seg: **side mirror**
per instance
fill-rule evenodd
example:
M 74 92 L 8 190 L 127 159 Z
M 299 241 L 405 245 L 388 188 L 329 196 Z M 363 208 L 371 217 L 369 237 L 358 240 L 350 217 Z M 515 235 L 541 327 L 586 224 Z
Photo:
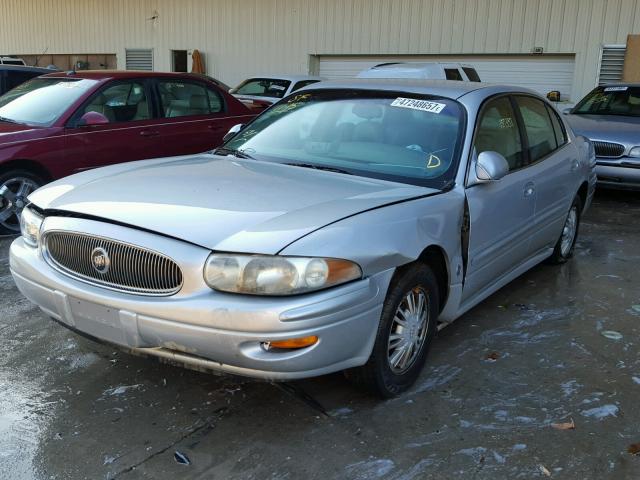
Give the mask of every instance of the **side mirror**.
M 235 124 L 227 133 L 223 138 L 223 142 L 227 142 L 228 141 L 235 136 L 241 131 L 244 126 L 244 124 Z
M 573 108 L 566 108 L 562 110 L 562 114 L 567 115 L 571 113 L 572 109 Z
M 475 169 L 477 178 L 479 183 L 485 183 L 499 180 L 509 173 L 509 165 L 506 159 L 500 154 L 494 151 L 484 151 L 478 155 Z
M 549 101 L 554 102 L 560 102 L 561 100 L 561 95 L 560 91 L 555 90 L 557 91 L 551 91 L 547 93 L 546 97 Z
M 109 120 L 106 116 L 98 112 L 91 111 L 84 113 L 77 123 L 77 126 L 87 126 L 108 124 Z

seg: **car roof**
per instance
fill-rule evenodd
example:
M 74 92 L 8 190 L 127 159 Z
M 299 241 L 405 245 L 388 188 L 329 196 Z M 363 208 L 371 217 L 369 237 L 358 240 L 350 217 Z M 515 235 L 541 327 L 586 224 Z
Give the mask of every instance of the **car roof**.
M 456 65 L 468 67 L 471 67 L 471 65 L 457 62 L 390 62 L 376 65 L 370 68 L 371 70 L 390 69 L 422 70 L 426 68 L 435 66 L 444 65 Z
M 303 91 L 325 89 L 365 90 L 380 91 L 404 92 L 422 95 L 434 95 L 453 99 L 457 99 L 471 92 L 482 90 L 486 90 L 488 95 L 503 92 L 522 92 L 540 96 L 537 92 L 530 89 L 506 85 L 488 83 L 445 80 L 415 79 L 403 79 L 358 78 L 357 79 L 329 81 L 317 83 L 303 88 L 296 92 Z
M 283 75 L 271 74 L 266 75 L 258 75 L 249 77 L 243 81 L 254 79 L 271 79 L 286 80 L 290 81 L 295 82 L 303 80 L 317 80 L 321 81 L 326 79 L 325 77 L 308 75 L 291 75 L 287 74 Z
M 133 78 L 156 78 L 160 77 L 175 78 L 196 77 L 196 75 L 189 73 L 167 72 L 144 71 L 130 70 L 86 70 L 72 71 L 68 71 L 58 72 L 47 75 L 47 77 L 60 78 L 75 78 L 99 80 L 124 79 Z M 202 75 L 197 78 L 204 78 Z
M 617 82 L 613 83 L 609 83 L 600 85 L 596 88 L 602 87 L 604 88 L 611 87 L 640 87 L 640 83 L 636 82 Z
M 36 73 L 40 72 L 42 74 L 52 73 L 58 71 L 43 67 L 38 67 L 19 65 L 12 65 L 0 64 L 0 70 L 11 71 L 15 71 L 32 72 Z

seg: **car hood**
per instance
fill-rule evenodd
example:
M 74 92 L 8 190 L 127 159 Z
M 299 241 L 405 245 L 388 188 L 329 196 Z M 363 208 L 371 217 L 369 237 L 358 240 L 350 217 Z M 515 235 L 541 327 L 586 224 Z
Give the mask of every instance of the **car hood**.
M 357 213 L 391 203 L 439 192 L 434 189 L 273 163 L 204 154 L 121 164 L 76 174 L 43 187 L 30 195 L 29 200 L 43 210 L 70 212 L 109 220 L 181 239 L 213 250 L 252 253 L 274 254 L 292 242 L 321 227 Z
M 11 143 L 34 137 L 39 137 L 41 132 L 43 129 L 31 127 L 26 125 L 0 121 L 0 145 Z
M 616 142 L 628 145 L 640 145 L 640 118 L 636 117 L 619 116 L 611 115 L 580 115 L 568 114 L 566 118 L 576 134 L 584 136 L 592 140 L 596 140 Z

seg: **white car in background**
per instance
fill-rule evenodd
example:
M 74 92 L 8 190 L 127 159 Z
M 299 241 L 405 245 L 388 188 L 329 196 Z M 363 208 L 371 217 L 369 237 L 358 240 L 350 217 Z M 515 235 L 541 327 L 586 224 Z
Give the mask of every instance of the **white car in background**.
M 24 66 L 26 66 L 26 65 L 25 61 L 21 58 L 8 56 L 0 56 L 0 65 Z
M 426 62 L 395 62 L 393 63 L 383 63 L 370 68 L 359 73 L 356 78 L 417 78 L 424 79 L 465 81 L 480 82 L 480 77 L 472 65 L 456 63 Z
M 262 110 L 270 106 L 291 93 L 301 88 L 326 79 L 324 77 L 303 75 L 283 75 L 279 76 L 265 76 L 246 79 L 237 86 L 228 92 L 244 103 L 250 108 L 258 110 Z

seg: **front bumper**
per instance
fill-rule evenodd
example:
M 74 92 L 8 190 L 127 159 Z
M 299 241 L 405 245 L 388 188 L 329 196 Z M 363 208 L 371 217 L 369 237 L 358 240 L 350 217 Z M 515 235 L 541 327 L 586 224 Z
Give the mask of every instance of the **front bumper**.
M 43 227 L 65 223 L 69 229 L 105 236 L 155 250 L 173 253 L 172 257 L 183 269 L 185 281 L 182 291 L 170 297 L 150 297 L 108 290 L 81 281 L 54 270 L 44 259 L 40 250 L 28 247 L 20 237 L 11 245 L 10 260 L 11 272 L 20 291 L 55 320 L 91 337 L 117 345 L 137 354 L 149 355 L 200 370 L 211 370 L 271 380 L 286 380 L 316 376 L 364 364 L 371 353 L 386 291 L 393 271 L 389 271 L 327 291 L 291 297 L 252 297 L 215 292 L 207 287 L 202 278 L 202 267 L 209 251 L 183 242 L 128 228 L 79 219 L 48 219 Z M 320 341 L 310 347 L 288 351 L 264 350 L 262 343 L 275 340 L 303 337 L 317 335 Z
M 605 159 L 597 158 L 596 172 L 598 179 L 598 185 L 601 186 L 624 189 L 640 189 L 640 159 L 623 157 L 619 159 Z

